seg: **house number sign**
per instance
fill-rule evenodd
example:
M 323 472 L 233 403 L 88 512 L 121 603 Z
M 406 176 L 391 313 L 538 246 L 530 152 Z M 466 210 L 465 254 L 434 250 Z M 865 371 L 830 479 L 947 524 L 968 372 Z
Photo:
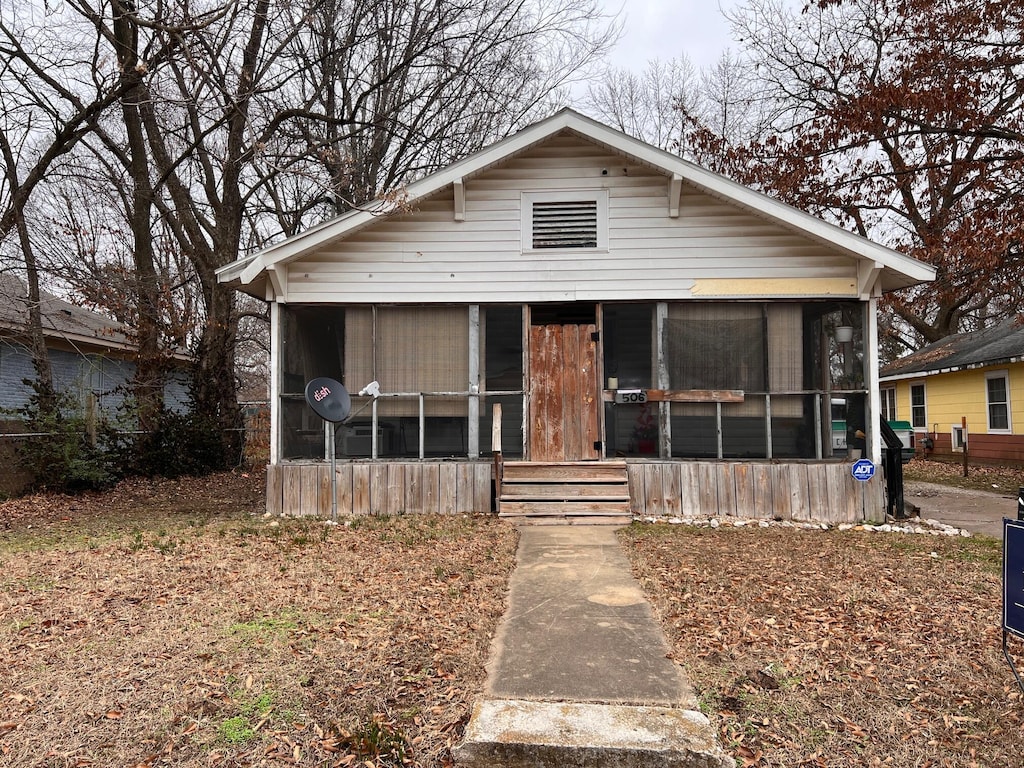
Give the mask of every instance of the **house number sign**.
M 631 404 L 642 404 L 648 402 L 647 390 L 637 389 L 620 390 L 615 391 L 614 403 Z

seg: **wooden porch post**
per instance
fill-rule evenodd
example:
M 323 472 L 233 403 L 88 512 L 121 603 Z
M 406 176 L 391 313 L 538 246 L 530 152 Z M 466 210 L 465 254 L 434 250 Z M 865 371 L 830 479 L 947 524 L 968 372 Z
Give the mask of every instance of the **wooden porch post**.
M 282 358 L 281 341 L 282 326 L 281 319 L 281 305 L 275 300 L 270 302 L 270 329 L 271 359 L 269 403 L 270 409 L 270 425 L 269 460 L 270 464 L 275 465 L 279 463 L 280 455 L 280 432 L 281 426 L 280 399 Z
M 479 357 L 480 347 L 480 305 L 471 305 L 469 309 L 468 368 L 468 388 L 469 392 L 468 403 L 468 455 L 472 460 L 480 457 L 480 439 L 479 426 L 480 404 L 479 396 L 480 382 Z
M 668 314 L 668 302 L 658 302 L 656 306 L 656 364 L 657 388 L 663 390 L 670 389 L 670 384 L 664 340 L 665 330 Z M 671 402 L 659 402 L 658 411 L 659 435 L 658 451 L 659 458 L 665 459 L 671 457 Z

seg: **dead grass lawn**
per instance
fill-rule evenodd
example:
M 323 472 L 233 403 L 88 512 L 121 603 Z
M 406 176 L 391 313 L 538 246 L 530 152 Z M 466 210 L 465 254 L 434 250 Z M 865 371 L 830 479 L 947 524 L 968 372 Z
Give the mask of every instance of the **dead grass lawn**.
M 1024 703 L 1001 650 L 1001 543 L 994 540 L 759 527 L 702 529 L 663 525 L 633 526 L 623 535 L 638 575 L 655 606 L 677 657 L 697 689 L 703 708 L 717 726 L 724 746 L 742 766 L 821 766 L 855 768 L 863 766 L 1020 768 L 1024 763 Z M 1017 653 L 1018 670 L 1024 665 L 1024 654 Z
M 26 766 L 446 766 L 482 684 L 490 637 L 501 615 L 516 539 L 514 529 L 488 518 L 359 518 L 350 527 L 262 518 L 262 477 L 230 474 L 202 480 L 125 483 L 109 494 L 78 497 L 35 496 L 0 506 L 0 766 Z M 705 709 L 740 766 L 932 766 L 1024 766 L 1024 705 L 1000 650 L 1000 546 L 991 540 L 776 528 L 704 529 L 644 524 L 623 531 L 625 546 Z
M 460 517 L 392 520 L 358 519 L 350 526 L 330 527 L 311 520 L 268 520 L 252 513 L 262 511 L 262 478 L 224 475 L 205 480 L 126 483 L 110 494 L 86 497 L 35 497 L 0 505 L 0 765 L 41 766 L 445 765 L 451 745 L 461 737 L 471 701 L 481 688 L 489 639 L 500 617 L 515 544 L 515 530 L 496 521 Z

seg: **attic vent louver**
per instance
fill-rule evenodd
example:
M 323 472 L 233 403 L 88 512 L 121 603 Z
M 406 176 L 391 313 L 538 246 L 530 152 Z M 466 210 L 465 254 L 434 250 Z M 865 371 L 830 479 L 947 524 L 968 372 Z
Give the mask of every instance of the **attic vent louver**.
M 596 200 L 580 200 L 578 201 L 536 201 L 533 205 L 532 234 L 532 245 L 534 249 L 567 248 L 596 248 L 598 244 L 598 205 Z

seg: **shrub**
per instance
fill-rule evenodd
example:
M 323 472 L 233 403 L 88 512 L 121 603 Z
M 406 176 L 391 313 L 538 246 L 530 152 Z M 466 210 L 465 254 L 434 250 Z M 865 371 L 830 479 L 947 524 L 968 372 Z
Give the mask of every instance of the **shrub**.
M 73 492 L 85 490 L 98 490 L 111 486 L 122 477 L 112 447 L 116 442 L 115 432 L 110 424 L 103 418 L 89 419 L 67 394 L 45 394 L 34 382 L 28 382 L 34 391 L 22 412 L 29 435 L 18 446 L 19 463 L 33 475 L 31 488 Z
M 191 412 L 181 413 L 164 410 L 158 416 L 156 429 L 146 434 L 134 434 L 122 442 L 121 451 L 125 466 L 130 474 L 174 478 L 185 476 L 197 476 L 228 468 L 230 464 L 221 437 L 221 428 L 216 419 Z

